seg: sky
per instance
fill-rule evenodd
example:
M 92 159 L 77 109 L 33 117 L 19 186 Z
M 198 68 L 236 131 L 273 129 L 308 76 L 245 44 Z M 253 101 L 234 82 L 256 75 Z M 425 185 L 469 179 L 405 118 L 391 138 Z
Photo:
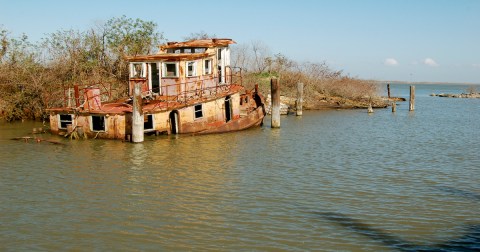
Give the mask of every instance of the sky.
M 430 82 L 480 83 L 480 0 L 275 0 L 210 1 L 190 0 L 173 1 L 117 0 L 43 0 L 0 0 L 0 28 L 7 29 L 13 37 L 25 33 L 33 43 L 57 31 L 71 29 L 86 30 L 115 17 L 127 16 L 157 23 L 158 29 L 168 41 L 180 41 L 189 34 L 202 31 L 223 38 L 232 38 L 239 44 L 247 44 L 258 41 L 268 46 L 273 54 L 280 53 L 298 62 L 326 62 L 332 69 L 341 70 L 350 76 L 364 79 Z

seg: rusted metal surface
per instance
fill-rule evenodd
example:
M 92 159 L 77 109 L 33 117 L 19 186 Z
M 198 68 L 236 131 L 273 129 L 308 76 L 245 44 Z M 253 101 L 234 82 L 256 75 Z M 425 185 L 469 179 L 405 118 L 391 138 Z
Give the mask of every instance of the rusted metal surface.
M 198 47 L 205 47 L 209 48 L 214 47 L 222 47 L 227 46 L 231 44 L 235 44 L 236 42 L 231 39 L 217 39 L 213 38 L 215 39 L 191 40 L 193 41 L 179 42 L 168 42 L 167 44 L 160 46 L 160 49 L 163 50 L 173 48 Z
M 193 60 L 205 58 L 214 56 L 214 54 L 212 53 L 184 53 L 180 54 L 170 53 L 168 54 L 163 54 L 145 55 L 131 56 L 127 56 L 126 59 L 131 62 L 134 61 L 144 61 L 146 62 L 162 60 L 165 61 L 172 61 L 189 60 Z

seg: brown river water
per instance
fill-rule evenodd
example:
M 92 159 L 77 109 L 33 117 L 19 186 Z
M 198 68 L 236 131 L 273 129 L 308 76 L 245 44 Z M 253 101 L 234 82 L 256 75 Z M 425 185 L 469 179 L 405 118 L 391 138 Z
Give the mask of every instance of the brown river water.
M 10 140 L 15 137 L 32 136 L 32 128 L 42 126 L 42 122 L 0 123 L 0 251 L 307 251 L 480 251 L 480 99 L 465 99 L 430 97 L 429 93 L 462 93 L 465 86 L 416 85 L 416 111 L 408 112 L 408 102 L 399 103 L 396 114 L 389 109 L 379 109 L 369 115 L 366 110 L 324 111 L 305 111 L 302 117 L 282 116 L 280 129 L 270 129 L 270 117 L 265 118 L 263 127 L 234 133 L 200 136 L 147 136 L 144 143 L 134 144 L 111 140 L 70 140 L 42 133 L 41 138 L 64 142 L 60 145 Z M 408 97 L 408 86 L 393 85 L 393 95 Z

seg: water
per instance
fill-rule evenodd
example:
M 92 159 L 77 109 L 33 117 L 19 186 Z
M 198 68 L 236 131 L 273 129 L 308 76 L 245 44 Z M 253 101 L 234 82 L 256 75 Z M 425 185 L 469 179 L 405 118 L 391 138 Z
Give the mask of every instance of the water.
M 41 127 L 41 122 L 26 122 L 0 125 L 0 251 L 34 250 L 127 251 L 149 250 L 174 251 L 472 251 L 480 248 L 480 99 L 464 99 L 429 97 L 430 93 L 462 93 L 465 86 L 416 85 L 416 111 L 408 112 L 408 102 L 399 103 L 396 114 L 389 109 L 376 110 L 372 115 L 363 110 L 329 111 L 304 111 L 304 117 L 282 117 L 281 129 L 270 129 L 270 117 L 265 118 L 265 127 L 235 133 L 201 136 L 175 136 L 147 137 L 143 144 L 132 144 L 105 140 L 71 141 L 47 134 L 41 137 L 62 142 L 66 145 L 15 141 L 10 138 L 30 135 L 32 127 Z M 392 95 L 408 97 L 408 85 L 392 85 Z

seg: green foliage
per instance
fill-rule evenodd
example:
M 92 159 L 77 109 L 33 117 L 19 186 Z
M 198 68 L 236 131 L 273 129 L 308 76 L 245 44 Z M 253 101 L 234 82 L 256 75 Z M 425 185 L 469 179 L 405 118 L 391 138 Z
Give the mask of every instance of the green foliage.
M 150 21 L 144 21 L 138 18 L 134 20 L 130 18 L 128 18 L 124 15 L 119 18 L 113 18 L 108 21 L 105 26 L 106 32 L 106 39 L 108 47 L 116 54 L 116 56 L 122 57 L 129 55 L 147 54 L 151 52 L 154 45 L 158 44 L 163 37 L 160 33 L 156 32 L 157 24 Z
M 161 33 L 157 32 L 157 24 L 139 19 L 134 19 L 123 17 L 109 19 L 105 24 L 90 29 L 86 31 L 70 30 L 60 30 L 48 35 L 36 44 L 29 43 L 27 35 L 23 35 L 18 38 L 10 37 L 10 33 L 0 26 L 0 116 L 8 121 L 22 119 L 46 117 L 45 107 L 63 106 L 64 91 L 76 84 L 88 85 L 101 84 L 109 89 L 108 95 L 113 99 L 125 95 L 128 81 L 128 63 L 125 59 L 126 55 L 146 54 L 151 53 L 163 37 Z

